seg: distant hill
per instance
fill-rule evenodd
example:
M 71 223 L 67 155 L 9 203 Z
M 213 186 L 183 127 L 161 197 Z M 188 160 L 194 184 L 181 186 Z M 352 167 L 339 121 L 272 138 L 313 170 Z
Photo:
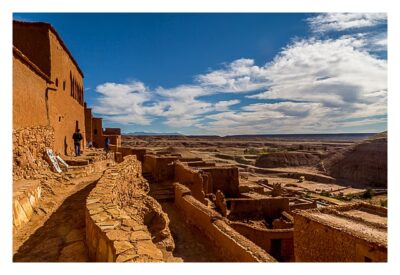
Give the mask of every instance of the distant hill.
M 369 186 L 387 187 L 387 132 L 383 132 L 367 139 L 354 144 L 337 152 L 323 161 L 323 164 L 327 173 L 334 177 Z
M 184 136 L 180 133 L 164 133 L 148 132 L 133 132 L 131 133 L 123 133 L 123 135 L 127 135 L 142 136 Z

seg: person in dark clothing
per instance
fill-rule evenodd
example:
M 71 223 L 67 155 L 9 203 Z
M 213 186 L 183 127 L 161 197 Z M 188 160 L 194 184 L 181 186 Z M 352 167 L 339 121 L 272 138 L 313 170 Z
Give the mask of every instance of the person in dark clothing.
M 75 156 L 80 156 L 80 149 L 81 141 L 83 138 L 81 132 L 80 134 L 80 129 L 77 129 L 75 133 L 74 132 L 72 139 L 73 137 L 74 142 Z
M 104 149 L 107 155 L 109 151 L 110 138 L 108 136 L 105 138 L 104 145 Z

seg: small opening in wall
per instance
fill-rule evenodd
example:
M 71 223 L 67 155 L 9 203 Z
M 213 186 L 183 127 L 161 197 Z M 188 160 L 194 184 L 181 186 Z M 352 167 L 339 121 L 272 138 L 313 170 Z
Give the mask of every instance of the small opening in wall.
M 97 135 L 97 129 L 94 129 L 94 133 L 93 131 L 94 135 Z
M 59 116 L 59 123 L 61 120 L 61 116 Z
M 58 87 L 58 79 L 57 77 L 55 83 L 56 87 Z
M 64 79 L 63 84 L 63 89 L 65 92 L 66 86 L 66 81 Z

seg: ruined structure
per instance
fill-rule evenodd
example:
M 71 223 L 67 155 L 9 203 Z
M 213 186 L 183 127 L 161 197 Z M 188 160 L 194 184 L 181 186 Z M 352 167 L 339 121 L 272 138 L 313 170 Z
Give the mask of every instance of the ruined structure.
M 46 23 L 14 22 L 13 70 L 14 74 L 13 187 L 14 261 L 23 262 L 49 261 L 60 262 L 98 261 L 103 262 L 171 262 L 194 261 L 250 262 L 337 261 L 387 261 L 387 208 L 360 204 L 345 204 L 341 206 L 327 207 L 331 202 L 312 196 L 306 186 L 321 186 L 335 182 L 335 178 L 310 170 L 294 171 L 286 168 L 294 166 L 313 166 L 320 161 L 320 153 L 272 153 L 265 156 L 254 155 L 234 156 L 216 153 L 216 158 L 203 157 L 199 152 L 182 154 L 170 146 L 148 149 L 121 145 L 121 131 L 117 128 L 103 128 L 102 118 L 92 116 L 92 109 L 84 103 L 83 86 L 83 73 L 53 27 Z M 73 148 L 71 137 L 76 128 L 80 128 L 84 136 L 83 153 L 81 157 L 70 157 Z M 60 159 L 61 171 L 55 172 L 46 154 L 47 149 L 53 149 Z M 326 162 L 328 171 L 335 174 L 339 163 L 353 169 L 347 162 L 351 156 Z M 107 136 L 111 144 L 107 153 L 102 149 Z M 352 187 L 340 187 L 333 192 L 344 192 Z M 357 145 L 352 150 L 357 150 L 365 145 Z M 361 172 L 354 179 L 362 179 Z M 378 182 L 382 177 L 371 177 Z M 361 171 L 372 166 L 367 164 Z M 266 174 L 272 178 L 259 177 Z
M 294 245 L 296 261 L 313 262 L 387 262 L 387 209 L 362 203 L 348 205 L 309 210 L 294 211 Z

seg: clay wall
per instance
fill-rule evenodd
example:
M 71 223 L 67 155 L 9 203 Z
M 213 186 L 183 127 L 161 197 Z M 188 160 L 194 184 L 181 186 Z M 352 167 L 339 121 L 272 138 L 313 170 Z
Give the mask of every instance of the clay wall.
M 85 130 L 87 143 L 92 142 L 93 144 L 93 129 L 92 120 L 93 116 L 92 113 L 92 109 L 90 108 L 86 108 L 86 106 L 84 110 L 85 112 Z
M 50 47 L 49 38 L 49 33 L 48 24 L 27 24 L 22 22 L 14 21 L 13 24 L 13 45 L 21 51 L 30 60 L 40 68 L 46 75 L 50 77 L 51 73 Z
M 179 157 L 164 157 L 153 155 L 145 155 L 144 158 L 143 164 L 143 168 L 144 172 L 151 172 L 154 178 L 157 182 L 167 181 L 168 180 L 172 180 L 174 177 L 174 172 L 175 168 L 174 163 L 178 158 Z
M 220 252 L 225 261 L 238 262 L 275 262 L 276 260 L 262 249 L 237 232 L 224 221 L 219 213 L 209 208 L 195 199 L 191 194 L 189 189 L 181 184 L 177 183 L 175 185 L 175 204 L 180 210 L 187 221 L 189 223 L 201 230 L 215 245 L 215 246 Z
M 109 137 L 110 141 L 110 144 L 116 145 L 118 147 L 122 146 L 121 145 L 121 136 L 119 135 L 103 135 L 104 139 L 107 137 Z
M 55 85 L 56 91 L 49 92 L 49 100 L 50 122 L 55 131 L 55 151 L 61 154 L 72 155 L 74 150 L 72 136 L 78 127 L 83 137 L 81 145 L 81 150 L 86 147 L 86 139 L 85 120 L 83 90 L 83 76 L 80 71 L 62 45 L 58 37 L 54 32 L 49 31 L 50 46 L 51 66 L 51 79 Z
M 93 146 L 96 147 L 100 148 L 104 147 L 103 129 L 102 126 L 102 118 L 93 117 L 92 121 L 93 139 Z
M 105 128 L 103 132 L 104 135 L 121 135 L 121 129 L 119 128 Z
M 38 126 L 45 126 L 49 124 L 49 120 L 46 105 L 46 92 L 47 84 L 50 80 L 44 76 L 44 73 L 40 74 L 37 70 L 34 70 L 32 66 L 36 66 L 24 57 L 21 52 L 15 49 L 13 59 L 13 129 Z
M 180 162 L 176 162 L 175 165 L 174 177 L 174 181 L 178 182 L 184 185 L 190 189 L 192 196 L 202 203 L 207 204 L 205 198 L 205 194 L 204 190 L 207 190 L 207 185 L 208 177 L 200 172 L 195 170 L 191 169 L 182 163 Z
M 283 211 L 289 211 L 289 198 L 272 197 L 274 198 L 252 199 L 245 198 L 231 199 L 227 199 L 227 205 L 230 211 L 230 215 L 234 216 L 235 215 L 242 216 L 242 215 L 246 216 L 250 216 L 254 214 L 261 213 L 266 217 L 273 219 L 280 217 Z
M 169 223 L 168 217 L 162 210 L 161 206 L 154 199 L 147 195 L 149 188 L 148 183 L 141 177 L 141 166 L 134 156 L 126 156 L 123 162 L 111 168 L 107 169 L 87 198 L 86 205 L 86 237 L 90 260 L 101 262 L 158 262 L 163 261 L 163 254 L 160 249 L 171 251 L 174 247 L 174 243 L 168 227 Z
M 209 175 L 208 189 L 206 193 L 216 193 L 218 189 L 223 192 L 226 197 L 237 197 L 240 195 L 239 188 L 239 172 L 237 167 L 209 167 L 200 169 Z
M 268 229 L 256 228 L 247 224 L 239 222 L 230 222 L 230 226 L 238 232 L 262 248 L 274 257 L 280 261 L 288 262 L 290 261 L 294 261 L 293 234 L 293 229 Z M 277 243 L 278 245 L 273 244 Z
M 369 243 L 362 239 L 357 238 L 347 233 L 333 227 L 325 225 L 307 218 L 300 215 L 294 214 L 294 248 L 295 260 L 299 262 L 362 262 L 366 261 L 387 262 L 387 248 L 382 247 Z

